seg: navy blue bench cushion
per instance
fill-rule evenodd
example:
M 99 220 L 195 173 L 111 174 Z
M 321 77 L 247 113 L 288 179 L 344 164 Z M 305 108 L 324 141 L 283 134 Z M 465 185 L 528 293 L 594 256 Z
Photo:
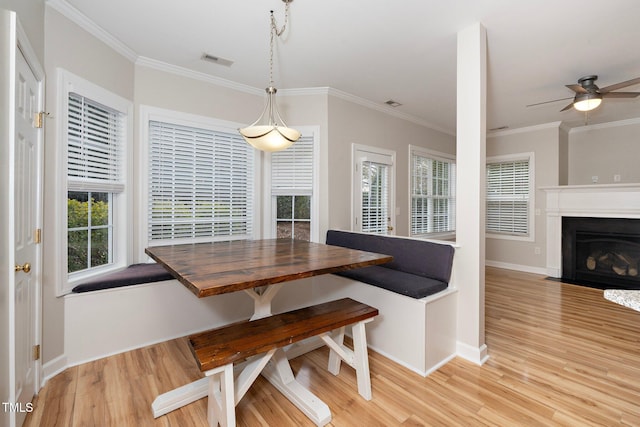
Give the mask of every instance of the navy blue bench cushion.
M 380 265 L 360 268 L 337 273 L 342 276 L 414 298 L 423 298 L 446 289 L 448 285 L 447 283 L 430 278 L 387 268 Z
M 173 279 L 173 277 L 162 265 L 155 263 L 145 263 L 141 264 L 134 264 L 120 271 L 104 275 L 73 287 L 72 292 L 77 293 L 114 288 L 144 283 L 148 283 Z
M 433 279 L 448 284 L 451 276 L 454 248 L 449 245 L 419 240 L 392 237 L 333 230 L 328 230 L 326 240 L 327 244 L 340 246 L 393 256 L 393 261 L 379 266 L 381 267 Z

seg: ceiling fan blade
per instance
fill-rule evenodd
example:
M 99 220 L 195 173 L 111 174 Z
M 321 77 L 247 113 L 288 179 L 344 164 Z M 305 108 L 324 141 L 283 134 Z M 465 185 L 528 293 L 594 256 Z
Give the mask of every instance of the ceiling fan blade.
M 609 98 L 634 98 L 638 96 L 640 96 L 640 92 L 608 92 L 601 95 L 604 97 Z
M 548 101 L 537 103 L 526 105 L 526 107 L 529 107 L 541 105 L 545 104 L 552 103 L 563 100 L 572 99 L 574 98 L 572 97 L 565 97 L 567 98 L 562 98 Z
M 564 85 L 568 88 L 572 90 L 577 93 L 587 93 L 587 92 L 581 85 L 577 84 L 572 84 L 570 85 Z
M 561 110 L 559 111 L 561 112 L 571 109 L 573 106 L 573 102 L 569 104 Z
M 640 84 L 640 77 L 638 78 L 637 78 L 622 82 L 605 87 L 600 89 L 600 93 L 604 94 L 615 90 L 634 85 L 639 84 Z

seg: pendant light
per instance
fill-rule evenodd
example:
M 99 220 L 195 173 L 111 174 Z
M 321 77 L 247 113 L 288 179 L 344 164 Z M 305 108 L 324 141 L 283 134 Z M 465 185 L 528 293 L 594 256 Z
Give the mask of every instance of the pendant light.
M 273 76 L 273 58 L 274 38 L 282 35 L 286 28 L 289 11 L 289 4 L 294 0 L 282 0 L 285 4 L 285 23 L 279 31 L 272 10 L 270 14 L 270 50 L 269 63 L 270 81 L 269 85 L 266 89 L 267 97 L 265 107 L 260 117 L 252 124 L 244 128 L 239 129 L 239 132 L 248 143 L 259 150 L 272 152 L 286 149 L 298 140 L 301 136 L 300 132 L 287 126 L 278 111 L 275 96 L 278 90 L 274 87 Z

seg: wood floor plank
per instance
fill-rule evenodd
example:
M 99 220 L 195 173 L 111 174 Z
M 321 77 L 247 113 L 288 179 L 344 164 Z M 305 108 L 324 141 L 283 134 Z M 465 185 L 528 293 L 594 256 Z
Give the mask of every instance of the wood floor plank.
M 330 426 L 604 426 L 640 426 L 640 313 L 604 300 L 602 290 L 564 284 L 535 274 L 487 268 L 485 296 L 485 332 L 490 359 L 480 367 L 458 357 L 425 378 L 374 352 L 369 352 L 373 399 L 367 402 L 358 395 L 355 374 L 349 367 L 343 366 L 338 377 L 327 372 L 328 349 L 322 348 L 293 360 L 292 367 L 299 380 L 329 405 L 333 416 Z M 55 426 L 206 426 L 206 398 L 153 420 L 150 407 L 155 396 L 201 377 L 185 338 L 165 342 L 68 369 L 50 380 L 36 398 L 34 412 L 27 416 L 26 427 Z M 311 422 L 263 378 L 258 378 L 237 407 L 238 426 L 313 426 Z

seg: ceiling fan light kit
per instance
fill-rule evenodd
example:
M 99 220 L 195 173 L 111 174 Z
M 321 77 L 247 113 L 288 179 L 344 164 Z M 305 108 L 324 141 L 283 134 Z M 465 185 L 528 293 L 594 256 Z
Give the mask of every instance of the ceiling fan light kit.
M 592 93 L 576 94 L 574 99 L 573 106 L 577 110 L 583 112 L 590 111 L 596 108 L 601 104 L 602 100 L 602 95 L 596 92 Z
M 270 57 L 269 61 L 270 83 L 266 89 L 267 97 L 265 107 L 260 117 L 252 124 L 244 128 L 238 130 L 247 143 L 260 150 L 271 152 L 284 150 L 297 141 L 301 136 L 300 132 L 287 126 L 278 111 L 275 97 L 277 90 L 274 86 L 273 79 L 273 56 L 274 38 L 282 35 L 286 28 L 288 17 L 289 4 L 294 0 L 282 0 L 285 4 L 285 21 L 281 29 L 278 30 L 272 10 L 270 13 Z
M 618 99 L 625 98 L 634 98 L 640 96 L 640 92 L 613 92 L 616 90 L 626 87 L 640 84 L 640 77 L 615 84 L 600 89 L 594 82 L 598 79 L 598 75 L 589 75 L 579 79 L 577 84 L 566 85 L 566 87 L 576 92 L 572 102 L 563 108 L 561 112 L 574 108 L 579 111 L 586 112 L 593 110 L 600 106 L 604 98 Z M 526 105 L 529 107 L 555 102 L 568 98 L 559 99 Z
M 573 102 L 560 111 L 564 111 L 572 107 L 579 111 L 584 112 L 590 111 L 598 107 L 604 98 L 633 98 L 639 96 L 640 92 L 612 92 L 615 90 L 640 83 L 640 78 L 638 78 L 622 82 L 602 88 L 600 88 L 594 83 L 598 79 L 598 75 L 589 75 L 579 79 L 578 84 L 566 85 L 566 87 L 572 90 L 576 93 Z

